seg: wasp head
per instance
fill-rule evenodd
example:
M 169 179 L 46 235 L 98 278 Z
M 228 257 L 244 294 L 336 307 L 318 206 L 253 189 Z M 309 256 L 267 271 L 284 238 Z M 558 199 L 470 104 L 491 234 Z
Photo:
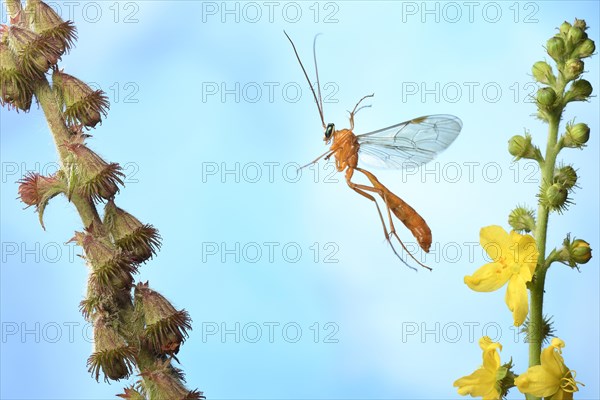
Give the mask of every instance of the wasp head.
M 333 134 L 335 130 L 335 127 L 333 123 L 329 123 L 326 128 L 324 134 L 324 140 L 328 145 L 331 140 Z

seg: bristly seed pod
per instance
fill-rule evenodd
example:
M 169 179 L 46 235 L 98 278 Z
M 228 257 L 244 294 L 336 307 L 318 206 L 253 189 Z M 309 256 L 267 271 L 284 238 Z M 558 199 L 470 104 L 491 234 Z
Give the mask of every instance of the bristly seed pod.
M 18 110 L 28 111 L 32 103 L 33 91 L 31 87 L 30 82 L 20 71 L 14 56 L 6 43 L 0 41 L 0 105 L 4 106 L 6 104 L 12 106 Z
M 37 173 L 28 173 L 25 177 L 18 181 L 19 185 L 19 195 L 22 201 L 29 206 L 35 206 L 39 216 L 40 224 L 44 230 L 43 216 L 45 208 L 50 200 L 57 195 L 61 193 L 66 193 L 67 188 L 66 183 L 57 176 L 57 174 L 47 177 L 41 175 Z
M 68 242 L 75 242 L 84 249 L 86 259 L 92 268 L 91 283 L 95 285 L 98 291 L 111 292 L 124 289 L 130 289 L 133 285 L 133 274 L 137 272 L 137 268 L 128 255 L 114 245 L 102 230 L 93 223 L 83 231 L 85 232 L 75 232 L 75 236 Z
M 551 338 L 555 336 L 555 330 L 553 326 L 552 316 L 543 316 L 542 321 L 541 333 L 541 337 L 542 343 L 549 343 Z M 532 341 L 530 336 L 531 332 L 530 328 L 531 322 L 528 317 L 524 324 L 521 327 L 519 333 L 524 334 L 524 342 L 529 343 Z
M 149 288 L 148 282 L 144 283 L 141 282 L 136 285 L 134 295 L 134 302 L 136 310 L 142 315 L 145 322 L 146 328 L 144 333 L 145 339 L 157 354 L 177 354 L 180 346 L 188 336 L 187 330 L 191 330 L 191 320 L 187 311 L 183 310 L 178 311 L 172 306 L 170 302 L 159 293 Z
M 73 142 L 65 145 L 72 156 L 72 161 L 66 167 L 71 171 L 67 171 L 67 176 L 69 176 L 69 195 L 75 189 L 84 196 L 92 199 L 96 201 L 103 199 L 111 199 L 119 190 L 118 185 L 123 185 L 123 179 L 124 175 L 121 171 L 121 167 L 115 163 L 108 163 L 82 143 L 79 136 L 72 136 Z
M 148 224 L 143 225 L 137 218 L 115 205 L 113 200 L 111 199 L 106 203 L 103 223 L 113 237 L 115 244 L 122 249 L 130 254 L 131 258 L 137 263 L 143 263 L 155 255 L 161 244 L 160 237 L 157 230 L 152 225 Z
M 153 397 L 172 400 L 198 400 L 205 399 L 204 393 L 197 390 L 189 391 L 181 384 L 184 377 L 180 369 L 173 367 L 170 360 L 168 359 L 163 361 L 157 360 L 154 365 L 140 374 L 144 379 L 144 381 L 148 380 L 149 384 L 143 386 L 151 386 Z
M 65 22 L 52 8 L 42 1 L 28 1 L 24 11 L 28 20 L 29 28 L 38 34 L 43 38 L 53 43 L 59 50 L 61 55 L 70 50 L 76 39 L 76 29 L 71 21 Z
M 520 232 L 531 232 L 535 231 L 536 222 L 535 221 L 534 211 L 533 210 L 523 206 L 519 206 L 512 210 L 509 216 L 508 220 L 509 224 L 515 231 Z
M 577 187 L 577 174 L 574 168 L 569 165 L 561 166 L 556 169 L 554 173 L 553 179 L 553 183 L 559 184 L 566 189 L 570 191 L 575 187 Z
M 108 323 L 102 318 L 98 318 L 94 323 L 94 352 L 87 360 L 88 370 L 95 378 L 98 382 L 101 371 L 104 375 L 104 381 L 125 379 L 129 377 L 132 371 L 132 366 L 135 362 L 135 348 L 129 346 L 112 325 Z
M 8 15 L 12 18 L 16 17 L 22 11 L 22 7 L 21 0 L 5 0 L 4 2 L 6 6 L 7 12 L 8 10 Z
M 106 116 L 109 104 L 107 97 L 101 90 L 94 91 L 86 84 L 80 80 L 55 68 L 53 75 L 53 85 L 58 91 L 62 103 L 65 107 L 64 114 L 67 123 L 72 124 L 80 123 L 89 128 L 93 128 L 102 120 L 102 115 Z
M 560 184 L 554 183 L 550 185 L 543 185 L 542 190 L 540 194 L 540 202 L 546 207 L 553 211 L 561 213 L 567 209 L 568 205 L 572 203 L 568 197 L 568 190 Z
M 118 397 L 129 400 L 145 400 L 148 398 L 145 396 L 132 385 L 124 389 L 124 393 L 115 395 Z
M 82 315 L 87 322 L 92 322 L 94 315 L 99 311 L 99 307 L 100 301 L 98 297 L 90 297 L 92 298 L 87 298 L 81 301 L 79 305 L 79 309 Z M 89 285 L 88 290 L 89 292 Z
M 31 31 L 12 24 L 8 29 L 7 34 L 7 41 L 9 48 L 16 60 L 20 71 L 26 78 L 33 79 L 40 79 L 50 67 L 56 64 L 62 54 L 60 50 L 53 41 L 50 41 Z

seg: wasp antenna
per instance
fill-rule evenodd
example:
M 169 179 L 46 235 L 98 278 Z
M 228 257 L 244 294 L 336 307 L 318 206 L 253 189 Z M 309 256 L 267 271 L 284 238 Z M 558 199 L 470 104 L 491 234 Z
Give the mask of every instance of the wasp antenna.
M 316 93 L 300 58 L 296 48 L 292 40 L 284 29 L 284 33 L 290 42 L 292 46 L 297 59 L 301 67 L 305 77 L 308 83 L 314 98 L 316 104 L 317 106 L 324 130 L 326 126 L 324 119 L 323 111 L 321 102 L 319 102 L 320 94 L 320 86 L 319 89 L 319 99 Z M 318 81 L 318 73 L 317 75 L 317 83 Z
M 323 33 L 317 33 L 314 38 L 313 43 L 313 56 L 315 69 L 317 84 L 318 98 L 320 106 L 320 109 L 323 110 L 323 105 L 320 87 L 320 82 L 319 78 L 317 61 L 316 54 L 316 44 L 318 36 L 322 34 Z M 323 120 L 323 124 L 325 128 L 325 124 Z

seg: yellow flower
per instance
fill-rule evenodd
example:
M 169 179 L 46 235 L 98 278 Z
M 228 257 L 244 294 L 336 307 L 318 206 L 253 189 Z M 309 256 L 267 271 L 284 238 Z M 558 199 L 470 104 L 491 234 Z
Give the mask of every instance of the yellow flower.
M 520 392 L 554 400 L 568 400 L 573 399 L 573 392 L 578 391 L 577 383 L 582 383 L 575 381 L 575 372 L 568 369 L 561 354 L 561 349 L 566 345 L 561 339 L 553 338 L 551 345 L 543 350 L 541 356 L 541 365 L 537 365 L 529 368 L 526 372 L 515 379 L 515 383 Z
M 480 347 L 483 351 L 483 366 L 476 370 L 471 375 L 465 376 L 457 380 L 453 384 L 454 387 L 458 387 L 458 393 L 463 396 L 468 394 L 474 397 L 481 397 L 485 400 L 493 400 L 501 398 L 500 387 L 497 381 L 501 380 L 506 374 L 506 368 L 500 366 L 500 357 L 497 349 L 502 350 L 501 344 L 493 342 L 489 337 L 485 336 L 479 340 Z
M 508 282 L 505 301 L 513 316 L 515 326 L 522 325 L 528 313 L 528 297 L 526 284 L 531 281 L 536 266 L 539 253 L 534 238 L 530 235 L 522 235 L 514 231 L 508 233 L 499 226 L 489 226 L 481 229 L 480 236 L 480 244 L 493 261 L 481 267 L 471 276 L 465 276 L 464 281 L 473 291 L 488 292 L 494 291 L 502 287 Z

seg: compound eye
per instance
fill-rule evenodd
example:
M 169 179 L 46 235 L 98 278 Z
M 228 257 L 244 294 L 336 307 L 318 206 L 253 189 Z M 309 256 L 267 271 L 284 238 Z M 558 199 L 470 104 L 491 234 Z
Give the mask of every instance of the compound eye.
M 334 125 L 333 123 L 329 123 L 326 128 L 325 134 L 325 138 L 329 140 L 334 130 Z

